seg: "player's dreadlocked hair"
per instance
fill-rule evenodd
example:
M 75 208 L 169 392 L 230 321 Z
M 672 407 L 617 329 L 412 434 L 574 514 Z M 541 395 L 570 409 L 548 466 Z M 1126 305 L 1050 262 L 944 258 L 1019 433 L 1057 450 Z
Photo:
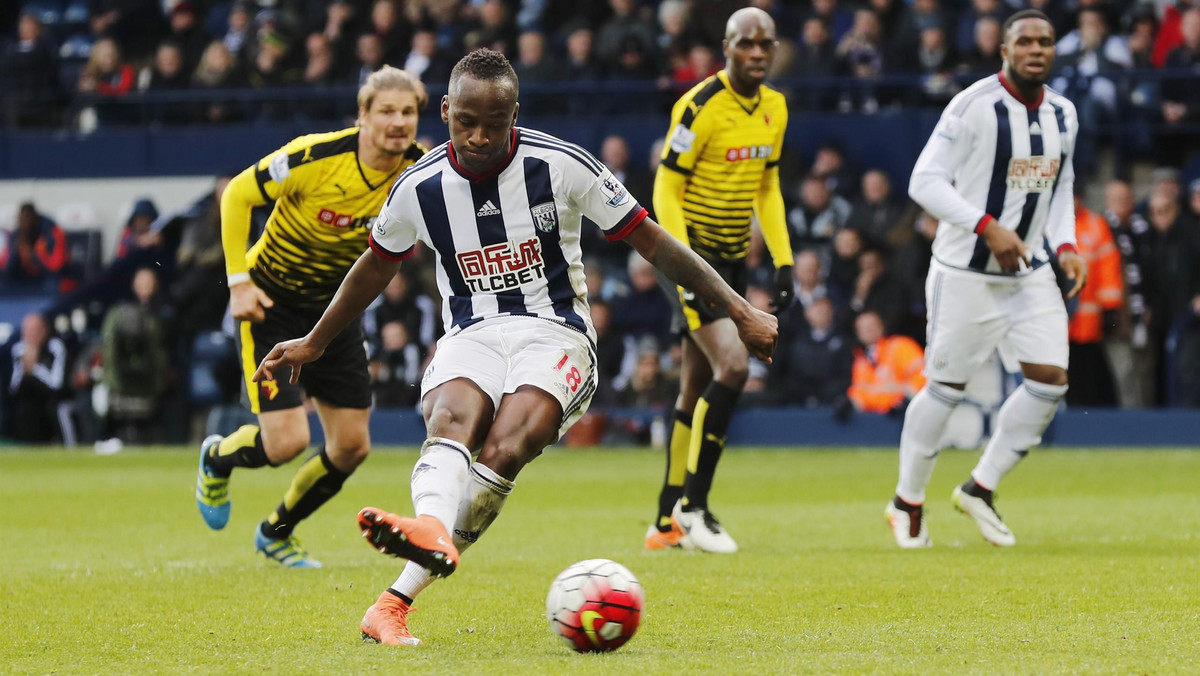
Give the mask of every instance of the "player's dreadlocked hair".
M 1043 20 L 1053 27 L 1053 23 L 1046 13 L 1036 9 L 1029 8 L 1023 9 L 1009 16 L 1002 26 L 1002 39 L 1006 41 L 1010 28 L 1018 21 L 1024 19 L 1031 18 Z
M 503 53 L 486 48 L 480 48 L 469 53 L 457 62 L 450 75 L 450 81 L 451 87 L 462 75 L 468 75 L 478 80 L 489 81 L 511 80 L 514 90 L 518 91 L 518 78 L 510 63 Z

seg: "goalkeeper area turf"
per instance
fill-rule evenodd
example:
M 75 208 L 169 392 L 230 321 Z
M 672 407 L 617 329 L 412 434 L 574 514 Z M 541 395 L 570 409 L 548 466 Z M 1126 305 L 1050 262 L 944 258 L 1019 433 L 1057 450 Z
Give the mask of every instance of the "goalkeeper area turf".
M 437 582 L 418 598 L 409 626 L 426 645 L 400 649 L 360 643 L 358 623 L 365 610 L 398 575 L 403 562 L 382 556 L 361 541 L 354 514 L 365 505 L 411 514 L 408 484 L 416 449 L 377 449 L 337 496 L 296 531 L 324 570 L 284 570 L 253 552 L 253 529 L 281 498 L 298 464 L 233 474 L 233 516 L 225 531 L 208 531 L 193 504 L 197 448 L 130 449 L 111 458 L 80 451 L 5 448 L 0 450 L 0 667 L 4 673 L 469 673 L 746 673 L 791 674 L 1199 673 L 1200 658 L 1200 452 L 1184 450 L 1035 450 L 998 490 L 996 504 L 1019 543 L 1003 550 L 984 543 L 973 523 L 950 507 L 950 491 L 974 466 L 976 452 L 943 451 L 926 502 L 932 550 L 897 550 L 883 515 L 897 476 L 894 449 L 729 449 L 719 467 L 710 506 L 742 547 L 737 555 L 642 551 L 663 471 L 664 452 L 644 449 L 553 449 L 525 469 L 501 516 L 450 578 Z M 628 645 L 609 655 L 574 655 L 553 636 L 544 617 L 545 594 L 555 576 L 574 561 L 596 557 L 617 560 L 640 578 L 647 597 L 641 628 Z

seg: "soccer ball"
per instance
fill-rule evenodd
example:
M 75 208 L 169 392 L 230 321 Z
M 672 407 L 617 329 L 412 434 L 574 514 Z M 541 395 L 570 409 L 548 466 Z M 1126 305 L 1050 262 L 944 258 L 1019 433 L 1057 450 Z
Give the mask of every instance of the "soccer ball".
M 546 615 L 552 629 L 569 647 L 578 652 L 603 652 L 615 650 L 627 642 L 638 629 L 644 604 L 644 594 L 640 582 L 627 568 L 613 561 L 605 559 L 590 559 L 573 564 L 557 576 L 551 585 L 546 603 Z

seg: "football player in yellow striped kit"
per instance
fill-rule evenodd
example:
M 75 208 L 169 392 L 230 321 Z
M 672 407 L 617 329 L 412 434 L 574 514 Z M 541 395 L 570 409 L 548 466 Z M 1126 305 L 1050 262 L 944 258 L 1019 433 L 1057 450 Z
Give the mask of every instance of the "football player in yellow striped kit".
M 244 385 L 243 398 L 259 420 L 225 437 L 212 435 L 202 443 L 196 489 L 197 506 L 209 528 L 223 529 L 230 517 L 229 479 L 234 469 L 284 465 L 310 445 L 310 431 L 300 388 L 314 401 L 325 435 L 325 443 L 303 462 L 278 507 L 255 527 L 255 550 L 289 568 L 320 568 L 320 562 L 310 556 L 293 533 L 297 524 L 334 496 L 369 453 L 368 419 L 371 398 L 362 324 L 355 322 L 334 339 L 320 359 L 303 369 L 298 386 L 289 384 L 289 375 L 256 383 L 250 380 L 259 362 L 276 343 L 308 332 L 320 317 L 349 270 L 368 245 L 368 234 L 396 178 L 426 152 L 415 143 L 419 113 L 428 100 L 423 83 L 407 72 L 386 65 L 371 75 L 358 92 L 358 125 L 341 131 L 301 136 L 242 172 L 229 184 L 221 203 L 222 236 Z M 275 202 L 262 236 L 248 250 L 252 207 Z

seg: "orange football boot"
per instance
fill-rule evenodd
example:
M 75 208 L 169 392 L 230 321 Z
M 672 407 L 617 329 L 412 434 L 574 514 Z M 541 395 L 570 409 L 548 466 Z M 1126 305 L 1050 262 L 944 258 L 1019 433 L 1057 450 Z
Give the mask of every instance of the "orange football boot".
M 400 645 L 417 646 L 421 644 L 421 640 L 413 636 L 407 626 L 407 616 L 412 607 L 389 590 L 383 592 L 374 604 L 368 608 L 361 622 L 360 627 L 363 640 L 388 645 Z
M 692 549 L 692 544 L 687 533 L 683 531 L 676 519 L 672 515 L 671 520 L 671 528 L 665 532 L 660 531 L 652 524 L 647 531 L 644 547 L 646 551 L 656 551 L 670 549 Z
M 434 516 L 424 515 L 413 518 L 400 516 L 372 507 L 366 507 L 359 512 L 357 519 L 364 538 L 375 548 L 382 553 L 412 561 L 426 568 L 436 577 L 446 577 L 453 573 L 457 566 L 459 553 L 445 527 Z

